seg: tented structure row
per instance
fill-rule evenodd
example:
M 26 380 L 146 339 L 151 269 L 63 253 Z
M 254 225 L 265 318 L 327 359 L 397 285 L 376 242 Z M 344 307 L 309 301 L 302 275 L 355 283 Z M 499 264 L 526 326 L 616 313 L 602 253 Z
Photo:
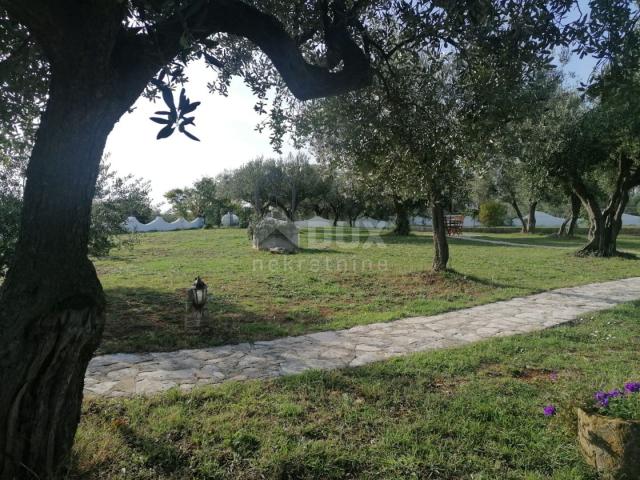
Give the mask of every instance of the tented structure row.
M 126 230 L 132 232 L 170 231 L 203 228 L 204 224 L 204 218 L 197 218 L 192 221 L 188 221 L 181 217 L 173 222 L 166 222 L 161 216 L 157 216 L 154 220 L 146 224 L 139 222 L 136 217 L 128 217 L 124 224 Z

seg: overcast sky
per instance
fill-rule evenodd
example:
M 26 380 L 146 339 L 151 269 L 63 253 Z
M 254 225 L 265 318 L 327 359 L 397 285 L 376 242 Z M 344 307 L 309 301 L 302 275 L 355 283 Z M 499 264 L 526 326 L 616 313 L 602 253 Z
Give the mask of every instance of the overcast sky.
M 250 90 L 238 79 L 233 80 L 228 97 L 209 93 L 207 86 L 214 73 L 202 64 L 196 62 L 188 68 L 189 82 L 186 86 L 187 94 L 193 102 L 197 100 L 203 102 L 196 111 L 196 126 L 189 129 L 202 140 L 196 143 L 177 132 L 167 139 L 155 140 L 156 135 L 161 126 L 148 120 L 154 111 L 164 109 L 160 99 L 154 103 L 144 98 L 138 100 L 132 113 L 125 114 L 115 127 L 108 140 L 106 148 L 113 168 L 120 174 L 131 174 L 151 181 L 153 201 L 160 204 L 164 201 L 163 194 L 172 188 L 188 186 L 203 176 L 214 176 L 226 169 L 234 168 L 260 155 L 270 156 L 275 155 L 269 143 L 268 132 L 257 133 L 254 128 L 261 118 L 253 109 L 255 100 Z M 567 69 L 576 73 L 579 79 L 586 79 L 593 65 L 591 59 L 581 60 L 573 58 Z M 287 144 L 283 150 L 285 154 L 293 148 Z

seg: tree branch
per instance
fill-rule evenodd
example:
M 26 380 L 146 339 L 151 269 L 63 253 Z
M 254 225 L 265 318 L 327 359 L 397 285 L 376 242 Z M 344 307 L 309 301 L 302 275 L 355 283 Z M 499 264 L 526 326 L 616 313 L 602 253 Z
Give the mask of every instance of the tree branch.
M 295 40 L 287 32 L 284 27 L 275 17 L 239 0 L 195 0 L 179 13 L 150 29 L 147 40 L 152 40 L 156 52 L 162 52 L 160 64 L 165 64 L 177 55 L 182 49 L 180 42 L 186 26 L 195 40 L 202 40 L 216 33 L 225 33 L 246 38 L 260 48 L 270 59 L 293 94 L 301 100 L 335 95 L 368 85 L 371 80 L 372 72 L 369 60 L 351 37 L 344 22 L 334 20 L 325 31 L 325 36 L 329 49 L 336 53 L 342 63 L 342 70 L 334 72 L 327 68 L 310 64 L 304 58 Z M 147 50 L 146 54 L 154 55 Z

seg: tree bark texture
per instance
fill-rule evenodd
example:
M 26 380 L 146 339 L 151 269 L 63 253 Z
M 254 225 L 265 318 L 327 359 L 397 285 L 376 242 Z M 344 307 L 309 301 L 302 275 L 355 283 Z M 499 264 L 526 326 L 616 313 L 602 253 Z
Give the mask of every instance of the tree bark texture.
M 434 251 L 434 257 L 432 266 L 432 270 L 435 272 L 446 271 L 449 258 L 449 250 L 447 238 L 447 234 L 444 210 L 441 204 L 435 202 L 432 208 L 432 216 Z
M 574 179 L 572 183 L 573 192 L 578 196 L 590 219 L 589 243 L 578 252 L 579 255 L 590 255 L 602 257 L 610 257 L 618 255 L 617 246 L 617 238 L 622 226 L 622 216 L 629 199 L 629 191 L 638 183 L 640 174 L 637 170 L 631 175 L 630 168 L 627 164 L 628 159 L 621 159 L 615 186 L 611 194 L 607 205 L 604 210 L 601 209 L 594 194 L 590 191 L 584 183 L 578 179 Z
M 408 207 L 407 209 L 406 203 L 400 200 L 394 200 L 394 206 L 396 214 L 396 217 L 394 233 L 401 236 L 409 236 L 411 228 L 410 225 Z
M 66 62 L 53 62 L 48 104 L 42 118 L 28 167 L 20 232 L 15 256 L 0 293 L 0 457 L 0 479 L 44 478 L 60 478 L 72 445 L 81 410 L 84 375 L 88 363 L 100 341 L 103 328 L 105 303 L 102 289 L 94 268 L 87 256 L 87 247 L 92 201 L 101 158 L 107 138 L 115 123 L 139 95 L 150 78 L 130 82 L 128 92 L 124 95 L 115 85 L 119 80 L 110 71 L 109 58 L 103 55 L 113 39 L 112 24 L 85 25 L 102 35 L 100 47 L 88 42 L 74 42 L 74 58 Z
M 574 237 L 579 217 L 581 207 L 581 203 L 580 199 L 573 191 L 570 195 L 570 206 L 571 212 L 569 216 L 565 220 L 559 229 L 558 236 L 569 237 Z

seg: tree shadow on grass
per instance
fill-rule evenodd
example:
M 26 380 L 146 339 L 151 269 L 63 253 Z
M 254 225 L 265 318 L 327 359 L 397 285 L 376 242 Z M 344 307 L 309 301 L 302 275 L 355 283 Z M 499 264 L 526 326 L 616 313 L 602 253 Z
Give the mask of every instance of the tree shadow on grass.
M 169 351 L 192 348 L 204 348 L 222 345 L 273 339 L 285 336 L 298 334 L 303 331 L 320 329 L 331 320 L 322 312 L 311 309 L 298 311 L 279 307 L 273 303 L 262 312 L 252 311 L 226 298 L 211 295 L 206 308 L 206 315 L 198 329 L 184 327 L 187 313 L 186 290 L 162 291 L 146 288 L 118 288 L 106 289 L 107 303 L 106 323 L 101 344 L 96 353 L 101 354 L 118 352 Z
M 335 254 L 344 253 L 340 251 L 332 248 L 307 247 L 301 247 L 299 253 L 306 254 Z
M 501 283 L 496 281 L 470 274 L 463 273 L 453 269 L 448 269 L 446 273 L 460 278 L 462 280 L 470 281 L 476 283 L 486 286 L 497 288 L 514 289 L 526 289 L 529 287 L 520 286 L 512 284 Z
M 380 236 L 385 244 L 390 245 L 432 245 L 432 237 L 423 235 L 415 235 L 411 234 L 407 236 L 398 235 L 391 232 L 387 232 L 380 235 Z

